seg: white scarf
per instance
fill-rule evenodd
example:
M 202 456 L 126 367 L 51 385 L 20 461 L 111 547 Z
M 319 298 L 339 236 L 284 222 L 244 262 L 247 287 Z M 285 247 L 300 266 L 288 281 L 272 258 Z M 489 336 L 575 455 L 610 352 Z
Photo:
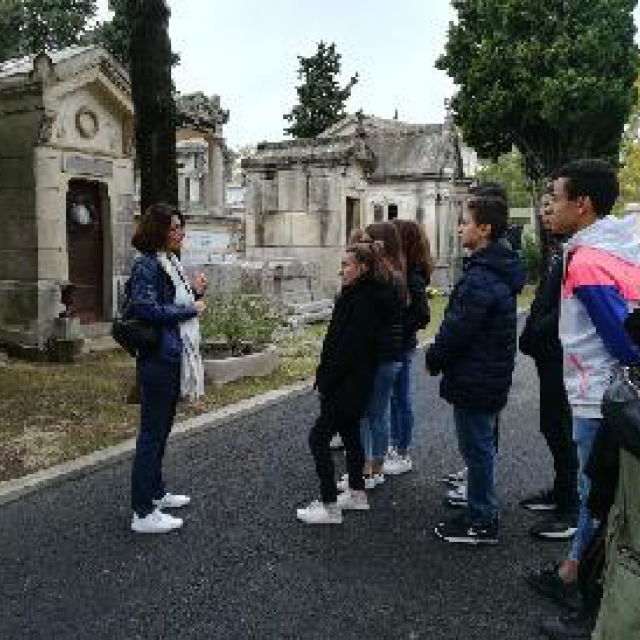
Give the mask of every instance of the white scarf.
M 184 399 L 193 400 L 204 395 L 204 374 L 203 365 L 200 353 L 200 332 L 198 316 L 179 323 L 180 336 L 183 344 L 181 367 L 181 394 Z M 187 283 L 185 273 L 179 260 L 173 254 L 158 253 L 157 257 L 161 265 L 175 286 L 175 305 L 193 306 L 195 302 L 195 297 L 190 287 Z

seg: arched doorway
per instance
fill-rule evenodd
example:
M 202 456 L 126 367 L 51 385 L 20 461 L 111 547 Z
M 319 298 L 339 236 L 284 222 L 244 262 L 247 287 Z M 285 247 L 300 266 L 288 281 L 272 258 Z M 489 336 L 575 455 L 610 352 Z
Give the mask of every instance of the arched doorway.
M 66 211 L 67 247 L 68 251 L 69 281 L 73 286 L 72 307 L 73 313 L 84 325 L 102 321 L 104 316 L 104 224 L 100 183 L 83 180 L 71 180 L 68 185 Z

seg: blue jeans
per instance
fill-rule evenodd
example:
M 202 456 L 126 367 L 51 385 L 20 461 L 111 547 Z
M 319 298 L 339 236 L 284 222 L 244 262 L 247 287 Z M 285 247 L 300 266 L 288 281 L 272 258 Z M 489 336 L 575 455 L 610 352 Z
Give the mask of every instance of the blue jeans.
M 478 525 L 487 525 L 492 523 L 498 518 L 498 506 L 494 486 L 494 470 L 496 453 L 495 436 L 499 414 L 465 409 L 454 405 L 454 420 L 456 428 L 460 452 L 468 468 L 467 494 L 468 504 L 468 511 L 471 522 Z
M 375 374 L 372 392 L 361 423 L 361 438 L 366 460 L 382 460 L 388 450 L 390 414 L 390 400 L 395 379 L 401 366 L 400 362 L 391 362 L 383 362 L 379 364 Z
M 569 560 L 579 561 L 592 538 L 599 522 L 592 518 L 587 508 L 587 502 L 590 490 L 591 482 L 585 473 L 585 469 L 597 434 L 602 424 L 602 419 L 594 419 L 573 417 L 573 438 L 577 448 L 578 458 L 578 491 L 580 502 L 579 515 L 576 534 L 573 540 L 569 554 Z
M 133 510 L 139 517 L 144 517 L 154 510 L 153 500 L 161 498 L 166 493 L 162 475 L 162 464 L 167 441 L 174 419 L 180 391 L 180 363 L 169 363 L 153 358 L 138 359 L 138 378 L 141 388 L 141 406 L 140 423 L 132 469 L 131 501 Z
M 403 353 L 400 369 L 395 379 L 392 392 L 391 403 L 391 443 L 394 448 L 405 453 L 411 444 L 414 425 L 414 417 L 411 393 L 411 366 L 416 352 L 415 348 Z

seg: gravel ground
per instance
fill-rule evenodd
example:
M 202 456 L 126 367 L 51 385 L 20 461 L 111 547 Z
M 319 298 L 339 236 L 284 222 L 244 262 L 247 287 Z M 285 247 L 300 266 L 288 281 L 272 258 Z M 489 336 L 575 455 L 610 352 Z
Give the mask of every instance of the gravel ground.
M 523 573 L 563 554 L 564 544 L 535 542 L 525 532 L 535 518 L 516 506 L 521 495 L 550 482 L 550 460 L 537 431 L 537 382 L 531 361 L 520 359 L 509 404 L 503 415 L 498 481 L 503 510 L 500 545 L 486 549 L 445 544 L 433 536 L 433 526 L 448 511 L 442 504 L 441 474 L 461 466 L 455 443 L 450 408 L 437 397 L 437 380 L 425 376 L 418 357 L 415 378 L 417 425 L 414 473 L 391 479 L 372 493 L 370 513 L 347 513 L 343 527 L 308 527 L 296 522 L 294 508 L 318 494 L 305 437 L 317 411 L 316 397 L 310 393 L 169 446 L 165 472 L 171 488 L 192 493 L 183 530 L 168 536 L 134 537 L 129 530 L 129 463 L 120 463 L 89 476 L 37 493 L 0 509 L 0 638 L 125 639 L 139 638 L 322 639 L 400 638 L 518 640 L 536 637 L 540 618 L 556 612 L 553 606 L 530 594 L 522 579 Z

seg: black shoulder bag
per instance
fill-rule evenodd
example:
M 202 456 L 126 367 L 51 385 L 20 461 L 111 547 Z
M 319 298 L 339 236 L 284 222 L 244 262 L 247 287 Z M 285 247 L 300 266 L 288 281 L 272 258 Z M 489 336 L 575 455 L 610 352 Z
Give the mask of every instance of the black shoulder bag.
M 124 296 L 119 306 L 118 313 L 112 324 L 112 338 L 133 357 L 155 350 L 159 346 L 160 338 L 158 328 L 148 321 L 137 318 L 132 315 L 131 282 L 129 277 L 124 286 Z

